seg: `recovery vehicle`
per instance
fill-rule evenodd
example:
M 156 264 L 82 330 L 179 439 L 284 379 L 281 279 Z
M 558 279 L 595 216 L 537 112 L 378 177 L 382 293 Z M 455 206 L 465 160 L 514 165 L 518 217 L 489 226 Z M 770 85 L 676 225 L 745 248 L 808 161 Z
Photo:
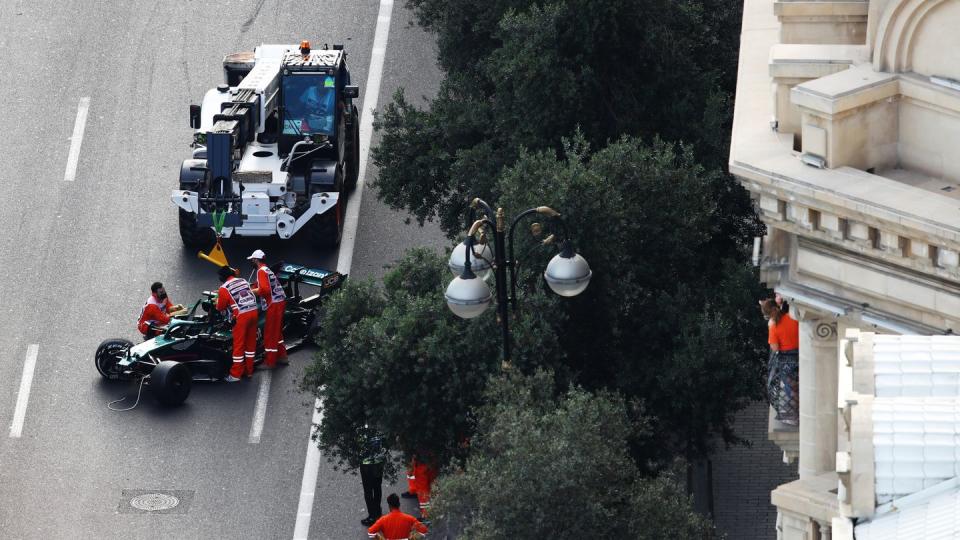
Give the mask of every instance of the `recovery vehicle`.
M 100 343 L 94 356 L 95 367 L 104 379 L 139 382 L 141 390 L 145 384 L 160 404 L 170 406 L 178 405 L 188 398 L 193 381 L 217 382 L 227 376 L 232 362 L 232 341 L 231 324 L 222 313 L 215 310 L 216 292 L 207 291 L 183 315 L 173 318 L 160 335 L 137 344 L 122 338 L 107 339 Z M 310 268 L 295 264 L 279 263 L 273 267 L 287 294 L 283 325 L 284 338 L 288 351 L 311 342 L 319 329 L 318 310 L 329 294 L 340 288 L 346 276 L 336 272 Z M 261 336 L 266 314 L 261 311 L 258 330 L 258 349 L 255 363 L 259 364 L 263 357 Z M 304 296 L 301 285 L 312 287 L 311 294 Z
M 261 45 L 252 51 L 227 55 L 223 61 L 225 82 L 207 91 L 200 105 L 190 105 L 190 126 L 194 129 L 192 157 L 182 162 L 178 189 L 173 191 L 170 199 L 178 206 L 180 236 L 187 247 L 208 246 L 230 236 L 291 238 L 302 230 L 311 244 L 323 248 L 339 245 L 346 195 L 356 185 L 359 168 L 359 134 L 358 111 L 352 101 L 359 96 L 359 88 L 352 85 L 342 44 L 313 51 L 306 40 L 299 45 Z

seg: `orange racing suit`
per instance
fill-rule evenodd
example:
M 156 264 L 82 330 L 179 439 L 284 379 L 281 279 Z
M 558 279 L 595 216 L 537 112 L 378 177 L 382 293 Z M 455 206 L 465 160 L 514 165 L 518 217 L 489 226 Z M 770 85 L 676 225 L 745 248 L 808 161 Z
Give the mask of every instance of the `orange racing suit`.
M 173 304 L 168 297 L 163 300 L 158 300 L 155 294 L 151 294 L 148 298 L 143 307 L 138 322 L 138 329 L 145 338 L 149 338 L 154 337 L 160 333 L 160 330 L 151 329 L 149 325 L 152 322 L 162 326 L 168 324 L 172 318 L 168 313 Z
M 274 367 L 278 359 L 287 357 L 282 331 L 283 319 L 286 302 L 286 296 L 280 281 L 267 265 L 260 263 L 256 273 L 257 286 L 253 291 L 261 300 L 266 307 L 266 315 L 263 333 L 264 359 L 265 366 Z
M 242 278 L 230 277 L 219 288 L 216 306 L 217 310 L 230 309 L 230 314 L 235 321 L 232 333 L 233 343 L 232 363 L 230 371 L 230 375 L 239 379 L 245 374 L 252 377 L 256 347 L 258 312 L 256 299 L 248 282 Z

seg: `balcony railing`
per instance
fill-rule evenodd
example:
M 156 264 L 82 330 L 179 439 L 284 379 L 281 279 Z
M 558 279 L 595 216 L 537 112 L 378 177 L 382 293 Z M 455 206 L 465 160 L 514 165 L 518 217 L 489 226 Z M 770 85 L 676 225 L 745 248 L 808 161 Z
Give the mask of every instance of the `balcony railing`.
M 796 350 L 783 352 L 771 352 L 768 363 L 767 394 L 768 400 L 776 415 L 776 420 L 784 424 L 794 426 L 799 425 L 799 387 L 798 352 Z

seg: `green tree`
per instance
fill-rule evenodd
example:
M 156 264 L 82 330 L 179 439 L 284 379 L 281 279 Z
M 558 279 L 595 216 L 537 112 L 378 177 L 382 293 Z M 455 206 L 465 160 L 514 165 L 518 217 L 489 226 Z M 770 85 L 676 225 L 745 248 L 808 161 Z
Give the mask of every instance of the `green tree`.
M 755 299 L 762 293 L 742 247 L 732 237 L 750 226 L 726 214 L 719 202 L 730 187 L 722 173 L 699 166 L 690 150 L 657 140 L 648 145 L 626 137 L 593 154 L 581 135 L 568 141 L 560 158 L 552 151 L 525 153 L 496 182 L 508 216 L 543 203 L 562 210 L 578 250 L 590 262 L 595 275 L 588 289 L 578 297 L 563 300 L 544 291 L 540 272 L 557 249 L 523 233 L 515 238 L 520 269 L 519 313 L 513 321 L 514 361 L 520 372 L 546 366 L 556 372 L 563 386 L 574 382 L 593 390 L 610 389 L 644 402 L 655 437 L 633 444 L 638 463 L 657 469 L 679 455 L 692 459 L 708 454 L 716 434 L 733 443 L 732 416 L 750 400 L 760 397 L 764 346 L 762 321 L 755 311 Z M 485 379 L 498 366 L 499 336 L 493 309 L 475 322 L 458 320 L 446 308 L 441 290 L 451 278 L 437 255 L 416 249 L 386 277 L 382 295 L 370 286 L 348 287 L 324 312 L 323 352 L 312 385 L 323 385 L 327 414 L 320 444 L 349 456 L 351 430 L 364 424 L 375 425 L 408 452 L 427 449 L 442 462 L 465 455 L 457 444 L 472 432 L 471 411 L 481 404 Z
M 381 433 L 388 445 L 408 458 L 414 453 L 431 458 L 441 465 L 466 454 L 462 443 L 474 433 L 474 409 L 481 404 L 488 376 L 500 368 L 498 328 L 492 311 L 470 322 L 456 318 L 446 306 L 443 291 L 451 276 L 442 257 L 428 249 L 412 249 L 385 278 L 383 289 L 369 282 L 350 282 L 326 302 L 320 315 L 321 327 L 317 340 L 320 350 L 305 376 L 301 386 L 323 400 L 324 417 L 316 436 L 317 443 L 338 465 L 348 469 L 358 468 L 363 449 L 363 434 L 370 430 Z M 561 315 L 552 310 L 532 311 L 517 322 L 518 356 L 533 364 L 545 364 L 548 358 L 563 357 L 551 329 Z M 533 305 L 550 300 L 542 295 L 532 299 Z M 393 474 L 395 462 L 387 470 Z
M 745 191 L 724 171 L 731 97 L 735 82 L 740 4 L 721 0 L 493 0 L 479 4 L 470 0 L 409 0 L 421 24 L 436 33 L 444 76 L 438 95 L 420 110 L 398 92 L 375 121 L 383 137 L 372 155 L 379 168 L 378 195 L 391 206 L 410 211 L 421 222 L 436 219 L 452 239 L 462 234 L 470 201 L 475 195 L 506 208 L 509 216 L 530 206 L 547 204 L 563 212 L 578 247 L 596 273 L 585 294 L 563 301 L 543 292 L 542 265 L 553 253 L 525 238 L 519 242 L 522 267 L 520 313 L 513 326 L 518 370 L 549 366 L 562 382 L 621 392 L 628 400 L 643 399 L 655 437 L 631 442 L 637 462 L 655 469 L 667 465 L 675 454 L 693 458 L 706 454 L 717 433 L 730 443 L 732 415 L 751 399 L 760 397 L 764 342 L 754 300 L 762 293 L 747 262 L 747 241 L 763 231 Z M 479 322 L 453 321 L 445 311 L 440 290 L 413 294 L 387 283 L 383 299 L 385 306 L 336 338 L 362 342 L 327 364 L 348 372 L 361 353 L 377 357 L 377 365 L 395 365 L 402 357 L 429 358 L 428 366 L 458 361 L 494 369 L 496 325 L 490 312 Z M 426 430 L 442 456 L 458 456 L 455 438 L 470 432 L 471 409 L 484 401 L 480 393 L 467 393 L 452 409 L 452 431 Z M 372 417 L 399 438 L 407 438 L 412 421 L 378 413 Z M 365 379 L 336 374 L 331 366 L 323 379 L 352 385 Z M 445 407 L 456 393 L 446 388 L 433 404 Z M 488 343 L 464 345 L 452 337 L 458 333 Z M 431 442 L 403 440 L 406 449 Z M 383 410 L 382 402 L 363 402 L 372 410 Z M 417 325 L 401 323 L 414 314 L 421 319 Z M 408 383 L 428 374 L 412 371 Z M 402 351 L 380 352 L 388 344 Z M 425 342 L 436 347 L 419 353 Z
M 440 60 L 446 74 L 439 93 L 426 111 L 415 108 L 398 92 L 376 121 L 384 137 L 372 154 L 381 171 L 376 183 L 381 198 L 393 207 L 407 209 L 421 221 L 435 218 L 452 237 L 461 227 L 466 203 L 474 196 L 497 200 L 496 177 L 519 157 L 521 149 L 561 149 L 560 138 L 578 128 L 596 149 L 624 134 L 690 143 L 696 150 L 698 160 L 711 168 L 723 166 L 727 159 L 731 98 L 735 80 L 740 12 L 739 3 L 719 0 L 496 0 L 480 3 L 469 0 L 410 0 L 422 24 L 436 33 Z M 720 201 L 728 213 L 742 216 L 752 213 L 747 199 L 735 193 Z
M 647 145 L 634 138 L 624 138 L 593 154 L 580 136 L 568 141 L 561 159 L 552 152 L 526 153 L 499 179 L 500 203 L 510 215 L 541 203 L 562 210 L 579 252 L 589 261 L 595 275 L 585 293 L 555 304 L 567 315 L 555 330 L 565 354 L 561 373 L 574 374 L 576 382 L 592 389 L 615 388 L 629 398 L 642 398 L 654 422 L 657 445 L 640 449 L 639 457 L 663 463 L 677 453 L 691 459 L 708 453 L 714 432 L 733 442 L 732 415 L 752 399 L 760 397 L 764 339 L 762 322 L 754 306 L 762 292 L 742 246 L 731 237 L 749 227 L 748 218 L 738 224 L 719 204 L 730 187 L 722 173 L 699 166 L 690 150 L 660 141 Z M 528 289 L 536 287 L 542 267 L 528 266 L 523 279 Z M 518 237 L 518 252 L 540 249 L 531 237 Z M 531 258 L 547 260 L 548 252 Z
M 647 435 L 637 429 L 644 424 L 628 421 L 625 401 L 608 393 L 593 394 L 574 388 L 555 399 L 551 375 L 540 372 L 529 378 L 497 378 L 489 386 L 487 405 L 480 410 L 480 430 L 473 442 L 473 450 L 462 471 L 440 477 L 431 503 L 438 530 L 457 531 L 457 537 L 474 540 L 508 538 L 624 538 L 647 539 L 674 538 L 704 539 L 713 535 L 710 524 L 692 510 L 687 496 L 673 476 L 665 474 L 655 478 L 643 478 L 626 450 L 628 438 Z

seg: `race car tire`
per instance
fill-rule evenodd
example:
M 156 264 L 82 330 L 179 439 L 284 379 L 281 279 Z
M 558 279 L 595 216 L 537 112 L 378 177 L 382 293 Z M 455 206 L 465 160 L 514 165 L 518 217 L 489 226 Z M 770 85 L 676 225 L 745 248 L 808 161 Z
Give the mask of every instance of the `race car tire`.
M 118 380 L 123 378 L 123 374 L 118 367 L 119 362 L 133 345 L 131 341 L 119 338 L 113 338 L 102 341 L 97 348 L 95 356 L 95 365 L 98 372 L 105 378 L 111 380 Z
M 316 345 L 319 340 L 319 335 L 322 329 L 321 318 L 318 314 L 315 314 L 307 332 L 304 338 L 304 342 Z
M 179 225 L 179 230 L 182 242 L 185 247 L 192 249 L 208 248 L 213 245 L 216 238 L 213 230 L 208 227 L 199 227 L 196 222 L 196 214 L 182 209 L 178 209 Z
M 163 406 L 178 406 L 186 400 L 190 392 L 192 378 L 189 368 L 183 364 L 172 360 L 166 360 L 159 363 L 152 372 L 149 380 L 152 393 L 157 401 Z

